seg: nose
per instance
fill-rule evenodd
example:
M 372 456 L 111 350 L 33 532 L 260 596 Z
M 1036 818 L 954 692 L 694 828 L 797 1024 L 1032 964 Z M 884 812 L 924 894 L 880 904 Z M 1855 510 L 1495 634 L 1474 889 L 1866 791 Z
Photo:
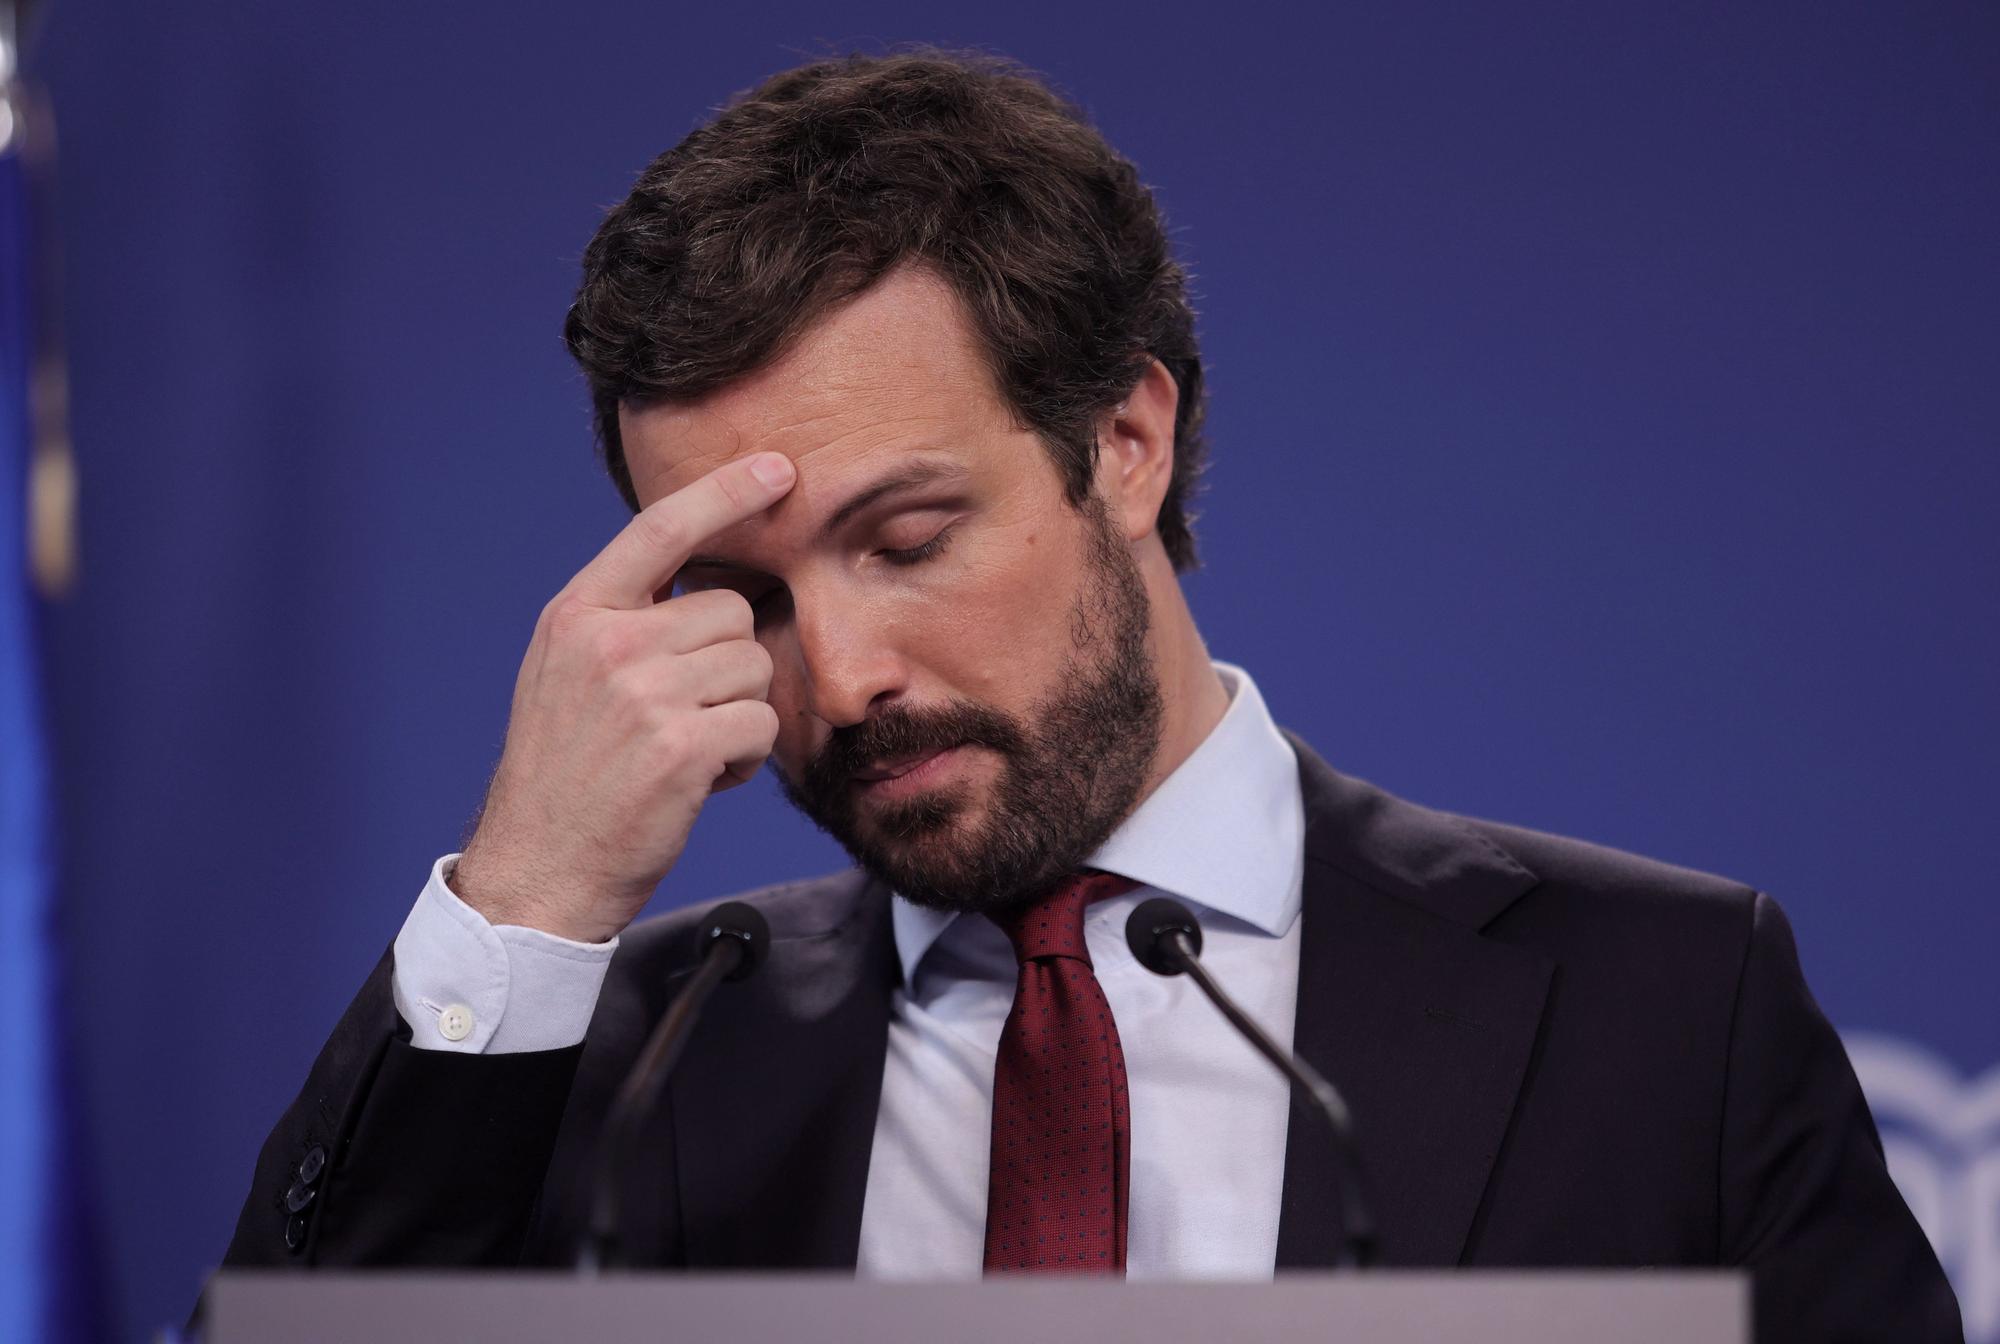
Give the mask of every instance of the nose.
M 887 700 L 906 689 L 906 663 L 892 641 L 858 610 L 833 608 L 800 600 L 794 608 L 808 709 L 818 718 L 836 728 L 860 723 L 877 700 Z

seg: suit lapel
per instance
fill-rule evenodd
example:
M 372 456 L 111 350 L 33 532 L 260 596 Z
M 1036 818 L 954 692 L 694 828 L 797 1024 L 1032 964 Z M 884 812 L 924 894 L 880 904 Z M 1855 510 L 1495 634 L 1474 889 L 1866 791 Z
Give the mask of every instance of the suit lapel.
M 1353 1113 L 1360 1160 L 1387 1264 L 1450 1265 L 1459 1261 L 1527 1068 L 1554 968 L 1545 958 L 1481 936 L 1479 931 L 1536 883 L 1535 877 L 1505 852 L 1462 824 L 1336 774 L 1298 738 L 1287 734 L 1299 758 L 1307 821 L 1299 985 L 1294 1048 L 1341 1089 Z M 1295 1103 L 1290 1119 L 1278 1249 L 1279 1268 L 1331 1266 L 1338 1254 L 1335 1218 L 1338 1176 L 1325 1119 Z
M 1481 936 L 1480 930 L 1537 883 L 1534 874 L 1467 826 L 1339 775 L 1288 732 L 1298 756 L 1307 822 L 1295 1049 L 1340 1087 L 1353 1110 L 1362 1165 L 1387 1264 L 1443 1265 L 1459 1261 L 1526 1071 L 1554 970 L 1546 958 Z M 818 883 L 799 901 L 767 904 L 775 936 L 770 960 L 754 981 L 720 990 L 669 1086 L 682 1243 L 689 1267 L 854 1268 L 897 968 L 886 890 L 857 878 L 836 900 Z M 1277 1260 L 1280 1269 L 1329 1266 L 1336 1261 L 1337 1174 L 1324 1119 L 1295 1105 L 1289 1121 Z
M 886 1049 L 890 1000 L 898 975 L 885 890 L 857 878 L 852 899 L 836 904 L 820 900 L 797 911 L 778 901 L 766 907 L 775 936 L 768 962 L 753 982 L 722 986 L 673 1077 L 671 1107 L 686 1263 L 691 1267 L 751 1266 L 852 1269 L 856 1262 L 863 1203 Z

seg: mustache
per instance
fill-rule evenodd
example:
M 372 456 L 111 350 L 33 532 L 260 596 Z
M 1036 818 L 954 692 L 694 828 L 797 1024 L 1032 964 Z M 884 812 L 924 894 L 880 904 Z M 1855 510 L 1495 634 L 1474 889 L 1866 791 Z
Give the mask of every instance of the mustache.
M 1005 755 L 1018 755 L 1028 747 L 1026 734 L 1011 717 L 985 706 L 957 700 L 941 706 L 919 709 L 891 705 L 852 726 L 835 729 L 809 760 L 804 771 L 803 792 L 820 799 L 845 791 L 856 773 L 884 759 L 929 754 L 956 746 L 983 746 Z

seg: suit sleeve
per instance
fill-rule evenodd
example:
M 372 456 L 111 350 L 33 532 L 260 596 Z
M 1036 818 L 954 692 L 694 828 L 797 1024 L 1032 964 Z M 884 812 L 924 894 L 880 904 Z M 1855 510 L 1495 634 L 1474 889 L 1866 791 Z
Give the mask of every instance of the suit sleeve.
M 384 955 L 315 1061 L 304 1087 L 261 1149 L 248 1195 L 223 1263 L 228 1266 L 458 1266 L 518 1264 L 531 1225 L 583 1047 L 481 1056 L 417 1049 L 393 1002 L 393 953 Z
M 1720 1165 L 1721 1259 L 1751 1269 L 1758 1341 L 1895 1341 L 1899 1344 L 1963 1344 L 1957 1302 L 1930 1245 L 1888 1175 L 1876 1129 L 1839 1038 L 1814 1001 L 1801 973 L 1790 926 L 1774 900 L 1758 894 L 1738 989 L 1727 1065 Z
M 621 939 L 588 945 L 528 927 L 492 924 L 450 890 L 447 878 L 458 855 L 447 855 L 438 860 L 395 941 L 392 991 L 399 1014 L 411 1029 L 411 1042 L 420 1048 L 470 1054 L 493 1054 L 557 1050 L 585 1040 L 608 968 Z M 457 1018 L 457 1030 L 447 1030 L 448 1015 Z

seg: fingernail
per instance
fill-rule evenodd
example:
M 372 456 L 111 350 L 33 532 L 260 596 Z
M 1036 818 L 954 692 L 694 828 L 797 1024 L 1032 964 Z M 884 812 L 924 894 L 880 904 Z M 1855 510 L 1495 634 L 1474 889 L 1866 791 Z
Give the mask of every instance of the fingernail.
M 762 454 L 751 463 L 752 474 L 762 483 L 769 487 L 776 488 L 789 484 L 793 477 L 794 468 L 790 460 L 781 454 Z

